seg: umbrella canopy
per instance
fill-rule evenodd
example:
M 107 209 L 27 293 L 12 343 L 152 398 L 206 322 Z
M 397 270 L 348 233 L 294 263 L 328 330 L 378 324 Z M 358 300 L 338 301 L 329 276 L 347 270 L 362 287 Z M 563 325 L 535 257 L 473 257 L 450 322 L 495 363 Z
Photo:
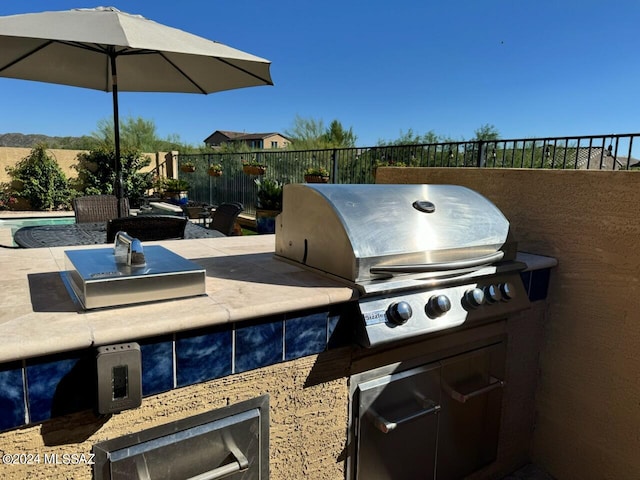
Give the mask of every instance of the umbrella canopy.
M 246 87 L 273 84 L 270 74 L 270 61 L 207 39 L 151 21 L 139 15 L 128 14 L 112 7 L 24 14 L 0 17 L 0 76 L 82 87 L 113 92 L 116 163 L 116 193 L 121 196 L 122 182 L 120 168 L 119 122 L 118 113 L 118 91 L 208 93 Z

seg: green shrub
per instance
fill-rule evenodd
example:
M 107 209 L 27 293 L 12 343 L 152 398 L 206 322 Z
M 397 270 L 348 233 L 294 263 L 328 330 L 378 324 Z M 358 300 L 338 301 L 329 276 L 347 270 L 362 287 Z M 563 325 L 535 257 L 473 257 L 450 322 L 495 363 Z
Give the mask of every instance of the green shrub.
M 32 209 L 39 210 L 69 209 L 73 195 L 69 182 L 54 158 L 48 154 L 44 145 L 38 145 L 32 149 L 29 155 L 20 161 L 13 167 L 7 167 L 7 171 L 13 180 L 12 185 L 8 194 L 28 201 Z
M 114 194 L 115 174 L 115 150 L 105 147 L 99 147 L 86 153 L 79 154 L 78 163 L 75 167 L 78 172 L 78 176 L 74 184 L 75 188 L 87 195 L 100 194 Z M 139 170 L 149 165 L 151 160 L 135 149 L 127 149 L 121 152 L 121 169 L 123 181 L 123 194 L 129 199 L 132 206 L 137 206 L 138 201 L 152 186 L 152 173 L 140 173 Z

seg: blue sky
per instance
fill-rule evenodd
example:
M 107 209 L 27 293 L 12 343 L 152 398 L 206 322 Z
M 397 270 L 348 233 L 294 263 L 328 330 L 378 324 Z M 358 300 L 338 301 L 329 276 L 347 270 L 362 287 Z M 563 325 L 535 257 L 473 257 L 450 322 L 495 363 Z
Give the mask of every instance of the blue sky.
M 271 60 L 274 86 L 248 88 L 206 95 L 120 92 L 120 118 L 131 116 L 155 121 L 160 137 L 176 134 L 185 143 L 198 145 L 215 129 L 254 132 L 285 131 L 291 128 L 296 116 L 329 122 L 336 119 L 356 133 L 358 146 L 374 145 L 380 140 L 392 140 L 411 129 L 419 135 L 429 131 L 461 140 L 473 137 L 477 127 L 492 123 L 504 138 L 639 133 L 640 1 L 559 0 L 450 0 L 446 2 L 406 0 L 357 2 L 328 0 L 322 2 L 238 0 L 219 1 L 185 0 L 178 2 L 131 0 L 101 4 L 62 0 L 31 0 L 27 2 L 0 2 L 0 16 L 32 12 L 109 5 L 237 48 Z M 112 117 L 111 95 L 105 92 L 19 80 L 0 78 L 0 133 L 19 132 L 75 137 L 95 131 L 99 120 Z

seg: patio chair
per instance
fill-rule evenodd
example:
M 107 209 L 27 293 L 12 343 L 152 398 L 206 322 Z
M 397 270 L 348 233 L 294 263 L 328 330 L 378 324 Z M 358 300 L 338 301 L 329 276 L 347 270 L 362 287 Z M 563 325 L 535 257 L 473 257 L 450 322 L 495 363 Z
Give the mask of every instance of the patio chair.
M 129 234 L 129 235 L 142 241 L 147 241 L 171 239 L 183 239 L 188 218 L 184 217 L 161 215 L 142 215 L 110 219 L 107 223 L 107 243 L 114 242 L 117 231 L 123 231 Z
M 238 216 L 244 210 L 242 203 L 236 202 L 232 202 L 228 203 L 224 203 L 218 206 L 212 214 L 212 219 L 209 225 L 209 229 L 213 229 L 222 233 L 227 236 L 232 235 L 235 222 Z
M 72 203 L 75 216 L 75 223 L 105 222 L 111 219 L 118 217 L 118 201 L 116 196 L 112 195 L 92 195 L 74 198 Z M 126 197 L 121 200 L 121 216 L 129 216 L 129 203 Z

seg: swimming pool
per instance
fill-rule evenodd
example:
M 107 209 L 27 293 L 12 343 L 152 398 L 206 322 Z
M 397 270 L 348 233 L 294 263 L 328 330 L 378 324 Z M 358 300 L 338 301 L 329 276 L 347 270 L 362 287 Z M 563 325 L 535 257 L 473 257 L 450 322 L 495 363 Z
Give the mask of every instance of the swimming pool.
M 27 226 L 52 225 L 69 224 L 75 223 L 75 217 L 31 217 L 29 218 L 22 218 L 0 219 L 0 228 L 5 227 L 15 228 L 18 229 Z
M 72 216 L 67 216 L 65 217 L 40 217 L 18 218 L 6 218 L 0 219 L 0 244 L 16 246 L 15 242 L 13 242 L 13 235 L 20 228 L 28 226 L 51 225 L 71 224 L 75 223 L 75 218 Z

